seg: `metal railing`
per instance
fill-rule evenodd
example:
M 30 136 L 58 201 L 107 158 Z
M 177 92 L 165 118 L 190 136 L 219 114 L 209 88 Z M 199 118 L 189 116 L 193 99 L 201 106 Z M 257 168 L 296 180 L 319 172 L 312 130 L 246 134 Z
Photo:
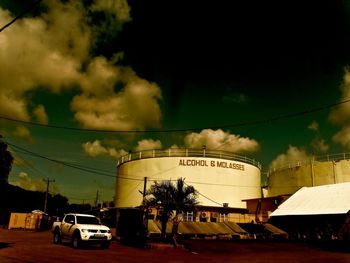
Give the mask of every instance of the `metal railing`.
M 313 162 L 326 162 L 333 161 L 350 160 L 350 153 L 338 153 L 336 154 L 330 154 L 319 156 L 313 156 L 306 160 L 293 162 L 294 163 L 287 163 L 287 164 L 276 167 L 271 167 L 268 172 L 273 172 L 286 169 L 294 168 L 302 166 L 311 164 Z
M 244 156 L 236 155 L 231 152 L 214 150 L 200 149 L 175 148 L 174 148 L 169 149 L 161 150 L 148 150 L 136 152 L 131 152 L 123 156 L 118 159 L 117 166 L 130 161 L 144 159 L 148 158 L 171 157 L 195 157 L 214 158 L 223 159 L 227 160 L 238 161 L 253 165 L 260 169 L 261 169 L 261 164 L 257 161 L 253 159 Z

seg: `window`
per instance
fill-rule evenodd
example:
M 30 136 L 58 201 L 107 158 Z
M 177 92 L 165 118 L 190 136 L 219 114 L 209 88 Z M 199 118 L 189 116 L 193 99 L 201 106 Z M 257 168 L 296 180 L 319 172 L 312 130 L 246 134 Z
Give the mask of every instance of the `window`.
M 72 215 L 68 215 L 64 218 L 66 219 L 64 220 L 66 223 L 73 224 L 75 223 L 74 216 Z
M 200 217 L 200 222 L 207 222 L 207 214 L 205 212 L 201 212 Z
M 97 219 L 99 218 L 94 217 L 82 216 L 77 216 L 77 223 L 80 224 L 86 224 L 99 225 L 100 223 L 101 222 Z
M 193 221 L 193 215 L 194 217 L 193 212 L 186 212 L 184 215 L 184 220 L 185 222 L 189 222 Z
M 228 215 L 224 213 L 220 213 L 219 216 L 219 222 L 227 222 L 228 220 Z

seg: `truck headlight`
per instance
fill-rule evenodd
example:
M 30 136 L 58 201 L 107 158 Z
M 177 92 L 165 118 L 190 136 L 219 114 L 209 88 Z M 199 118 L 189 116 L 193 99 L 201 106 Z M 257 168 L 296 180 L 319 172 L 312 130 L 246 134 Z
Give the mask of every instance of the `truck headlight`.
M 81 232 L 84 233 L 88 233 L 88 229 L 82 229 Z

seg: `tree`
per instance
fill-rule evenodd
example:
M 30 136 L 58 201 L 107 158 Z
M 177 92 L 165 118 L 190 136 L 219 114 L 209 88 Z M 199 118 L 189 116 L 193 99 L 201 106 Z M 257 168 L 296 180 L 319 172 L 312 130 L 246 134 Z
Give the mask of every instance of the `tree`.
M 48 212 L 50 215 L 63 216 L 68 207 L 68 198 L 60 194 L 56 194 L 52 196 L 53 195 L 49 194 L 49 202 L 50 206 L 48 206 Z
M 166 226 L 169 219 L 173 214 L 175 210 L 175 216 L 173 220 L 172 236 L 176 245 L 176 234 L 178 229 L 179 219 L 179 214 L 184 212 L 193 211 L 195 206 L 198 202 L 197 201 L 197 192 L 193 186 L 186 185 L 183 178 L 178 178 L 175 184 L 170 181 L 155 182 L 147 192 L 145 200 L 145 205 L 149 207 L 158 207 L 162 209 L 161 220 L 161 238 L 165 241 L 166 233 Z
M 13 159 L 14 159 L 10 151 L 7 150 L 8 145 L 4 142 L 0 140 L 0 183 L 8 183 L 8 176 L 10 172 L 12 167 Z M 1 139 L 1 134 L 0 137 Z

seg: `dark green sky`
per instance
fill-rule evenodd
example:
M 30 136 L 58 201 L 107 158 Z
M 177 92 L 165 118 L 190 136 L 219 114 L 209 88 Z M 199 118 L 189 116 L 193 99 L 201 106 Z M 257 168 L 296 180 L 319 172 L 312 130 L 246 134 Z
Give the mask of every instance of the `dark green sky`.
M 101 115 L 107 112 L 102 112 L 103 104 L 98 104 L 94 98 L 117 98 L 127 85 L 143 79 L 156 84 L 162 96 L 150 102 L 159 106 L 161 120 L 150 122 L 143 122 L 146 117 L 141 114 L 147 107 L 133 102 L 137 97 L 128 98 L 127 116 L 136 120 L 129 130 L 161 130 L 165 129 L 222 128 L 225 133 L 255 140 L 259 145 L 259 151 L 241 151 L 246 155 L 261 162 L 264 170 L 282 153 L 293 160 L 288 151 L 290 145 L 309 154 L 330 154 L 349 150 L 345 143 L 334 142 L 333 136 L 345 127 L 329 122 L 331 108 L 297 117 L 256 125 L 235 125 L 242 123 L 263 120 L 329 105 L 347 97 L 341 90 L 346 67 L 350 61 L 349 43 L 350 39 L 349 9 L 344 1 L 274 1 L 270 2 L 224 1 L 209 2 L 203 1 L 128 1 L 130 19 L 124 19 L 125 8 L 114 11 L 92 7 L 99 1 L 83 1 L 84 5 L 71 9 L 72 17 L 84 17 L 78 24 L 68 19 L 58 27 L 62 37 L 53 41 L 55 31 L 29 31 L 21 19 L 0 34 L 0 46 L 5 44 L 1 37 L 5 38 L 13 47 L 6 46 L 0 54 L 0 68 L 11 68 L 9 72 L 0 72 L 0 78 L 5 79 L 11 73 L 12 79 L 25 84 L 17 86 L 17 82 L 0 81 L 0 92 L 14 101 L 25 102 L 25 110 L 30 116 L 11 114 L 11 106 L 0 108 L 0 115 L 33 122 L 38 121 L 32 112 L 39 105 L 43 105 L 50 125 L 80 128 L 90 128 L 74 114 L 83 112 L 82 104 L 74 104 L 73 100 L 83 94 L 85 101 Z M 47 157 L 85 166 L 106 170 L 115 175 L 116 162 L 106 151 L 111 148 L 117 151 L 135 150 L 138 142 L 144 139 L 160 140 L 162 147 L 166 148 L 175 144 L 181 147 L 186 146 L 183 138 L 191 132 L 116 134 L 93 132 L 83 132 L 32 126 L 26 126 L 31 134 L 21 139 L 14 132 L 18 124 L 1 120 L 2 131 L 8 142 Z M 110 200 L 114 194 L 114 179 L 108 176 L 96 175 L 73 169 L 22 153 L 17 153 L 19 159 L 28 160 L 27 165 L 15 165 L 10 177 L 10 182 L 17 183 L 21 181 L 18 175 L 22 172 L 27 174 L 27 185 L 38 185 L 42 177 L 55 178 L 57 189 L 72 199 L 94 199 L 97 189 L 101 194 L 101 200 Z M 123 58 L 113 64 L 113 69 L 131 68 L 137 76 L 133 79 L 126 73 L 120 73 L 120 79 L 112 83 L 112 90 L 101 95 L 103 88 L 95 84 L 99 81 L 87 74 L 81 77 L 97 57 L 110 61 L 119 52 L 123 52 Z M 59 5 L 59 0 L 51 9 L 46 7 L 48 0 L 44 2 L 28 14 L 26 18 L 45 22 L 48 28 L 53 27 L 47 18 L 60 20 L 52 15 Z M 13 16 L 26 8 L 31 1 L 1 1 L 0 6 L 3 10 L 8 9 Z M 61 68 L 52 71 L 41 59 L 55 52 L 65 58 Z M 100 141 L 105 150 L 104 154 L 93 157 L 84 152 L 82 143 Z M 80 65 L 75 76 L 67 74 L 71 59 Z M 42 47 L 36 51 L 31 41 L 39 40 L 44 34 L 53 38 L 42 38 Z M 15 39 L 19 32 L 27 32 L 28 44 Z M 310 146 L 313 141 L 323 142 L 324 149 Z M 70 40 L 59 42 L 71 29 L 73 33 Z M 42 80 L 41 73 L 47 70 L 47 80 Z M 75 1 L 62 1 L 69 7 Z M 124 130 L 124 126 L 115 126 L 114 130 Z M 17 61 L 17 66 L 9 65 L 10 61 Z M 308 128 L 311 123 L 318 124 L 312 129 Z M 91 33 L 85 42 L 85 32 Z M 28 67 L 33 62 L 31 71 L 23 67 Z M 81 54 L 79 50 L 87 50 L 86 54 Z M 91 90 L 85 79 L 93 85 Z M 80 23 L 81 29 L 73 30 Z M 2 25 L 8 22 L 0 19 Z

